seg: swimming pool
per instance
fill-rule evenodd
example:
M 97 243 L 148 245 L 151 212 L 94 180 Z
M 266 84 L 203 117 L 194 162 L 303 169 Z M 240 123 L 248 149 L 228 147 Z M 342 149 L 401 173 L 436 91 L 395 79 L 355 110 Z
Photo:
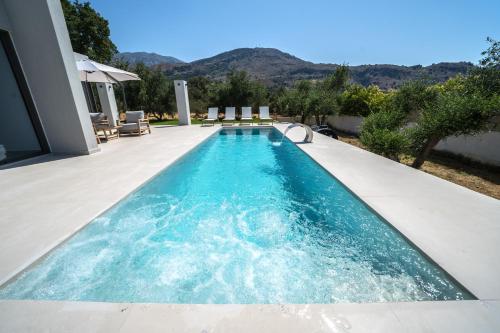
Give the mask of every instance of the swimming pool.
M 335 179 L 287 139 L 279 146 L 272 143 L 281 140 L 281 134 L 273 128 L 224 129 L 219 132 L 99 217 L 43 259 L 0 290 L 0 299 L 75 300 L 90 301 L 186 303 L 321 303 L 467 299 L 473 298 L 439 268 L 428 260 Z

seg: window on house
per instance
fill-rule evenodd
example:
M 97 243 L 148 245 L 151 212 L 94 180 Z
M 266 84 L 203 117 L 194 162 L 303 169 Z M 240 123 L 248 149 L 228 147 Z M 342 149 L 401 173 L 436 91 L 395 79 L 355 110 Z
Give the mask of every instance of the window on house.
M 0 165 L 35 156 L 48 151 L 40 124 L 17 58 L 8 33 L 0 30 Z

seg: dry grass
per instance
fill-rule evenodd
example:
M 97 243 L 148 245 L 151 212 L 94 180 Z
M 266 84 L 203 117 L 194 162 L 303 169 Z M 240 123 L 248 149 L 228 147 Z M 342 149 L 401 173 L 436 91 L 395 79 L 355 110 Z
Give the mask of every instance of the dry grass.
M 499 168 L 493 168 L 439 154 L 432 154 L 430 158 L 422 165 L 421 170 L 433 175 L 470 189 L 500 200 L 500 172 Z M 339 140 L 361 148 L 365 149 L 358 138 L 352 135 L 338 132 Z M 410 156 L 404 156 L 401 162 L 407 165 L 411 164 L 414 159 Z

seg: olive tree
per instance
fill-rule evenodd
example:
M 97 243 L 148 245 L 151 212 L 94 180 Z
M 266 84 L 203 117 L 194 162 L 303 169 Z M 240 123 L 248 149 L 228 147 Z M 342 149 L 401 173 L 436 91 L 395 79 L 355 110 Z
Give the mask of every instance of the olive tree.
M 194 112 L 197 117 L 206 112 L 209 105 L 211 94 L 211 83 L 209 79 L 201 76 L 197 76 L 189 79 L 188 82 L 188 91 L 190 103 L 191 112 Z
M 427 158 L 432 149 L 443 139 L 449 136 L 454 136 L 478 133 L 486 128 L 493 116 L 497 114 L 500 109 L 500 96 L 495 96 L 488 98 L 479 94 L 464 94 L 458 91 L 447 92 L 441 93 L 432 108 L 428 108 L 424 110 L 418 119 L 415 127 L 410 130 L 411 149 L 415 157 L 412 167 L 416 168 L 420 168 Z
M 244 71 L 237 71 L 233 70 L 226 75 L 226 80 L 216 85 L 217 91 L 215 94 L 216 97 L 214 101 L 219 107 L 230 106 L 234 106 L 240 108 L 246 106 L 252 106 L 256 107 L 260 105 L 268 104 L 268 92 L 266 87 L 259 82 L 254 80 Z
M 427 82 L 419 80 L 417 81 L 409 81 L 403 84 L 398 91 L 387 95 L 383 103 L 381 103 L 378 112 L 370 113 L 365 119 L 362 126 L 360 136 L 361 142 L 371 151 L 389 158 L 398 162 L 400 154 L 408 152 L 410 145 L 410 140 L 406 128 L 410 119 L 415 118 L 427 107 L 429 108 L 436 103 L 438 91 L 435 87 L 430 86 Z
M 308 98 L 313 88 L 313 85 L 311 81 L 304 80 L 296 81 L 293 88 L 288 90 L 284 93 L 280 102 L 285 109 L 287 115 L 292 116 L 300 116 L 300 122 L 304 124 L 306 120 L 310 115 L 310 111 L 309 102 Z
M 416 125 L 410 132 L 411 149 L 415 157 L 412 167 L 420 168 L 427 158 L 431 151 L 441 139 L 451 136 L 474 134 L 484 130 L 490 125 L 492 118 L 500 113 L 500 44 L 489 37 L 488 41 L 492 44 L 490 48 L 482 53 L 485 57 L 479 62 L 480 66 L 472 71 L 467 77 L 457 78 L 449 84 L 445 84 L 433 105 L 425 105 L 423 111 L 417 120 Z
M 175 103 L 175 95 L 173 82 L 166 77 L 160 70 L 154 70 L 141 63 L 137 64 L 134 68 L 129 69 L 127 64 L 123 63 L 119 66 L 126 70 L 133 70 L 142 79 L 137 81 L 129 81 L 123 83 L 125 90 L 128 108 L 134 110 L 144 110 L 145 113 L 151 115 L 160 121 L 166 115 L 173 115 L 175 111 L 174 105 Z
M 334 73 L 330 75 L 322 81 L 317 82 L 306 80 L 297 81 L 293 89 L 288 90 L 283 96 L 280 101 L 281 105 L 286 107 L 288 111 L 288 115 L 301 116 L 300 122 L 304 123 L 309 117 L 313 116 L 317 125 L 324 124 L 327 116 L 337 112 L 338 108 L 337 97 L 346 87 L 349 76 L 349 71 L 347 66 L 343 65 L 337 67 Z

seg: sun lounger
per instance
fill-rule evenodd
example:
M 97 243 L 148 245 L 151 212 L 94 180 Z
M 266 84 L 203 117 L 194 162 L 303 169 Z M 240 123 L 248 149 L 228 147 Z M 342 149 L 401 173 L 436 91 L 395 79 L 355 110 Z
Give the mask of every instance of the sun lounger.
M 272 125 L 274 120 L 270 117 L 269 111 L 269 107 L 267 106 L 260 106 L 259 109 L 259 124 L 267 123 L 271 122 Z
M 208 114 L 207 118 L 202 120 L 202 125 L 205 125 L 203 124 L 212 122 L 212 126 L 214 126 L 215 122 L 218 121 L 218 107 L 210 107 L 208 110 Z
M 231 122 L 231 125 L 233 125 L 235 120 L 235 107 L 226 107 L 225 110 L 225 114 L 223 119 L 222 120 L 222 125 L 226 124 L 224 123 L 227 122 Z
M 250 107 L 242 107 L 242 115 L 240 121 L 240 125 L 244 123 L 248 124 L 252 124 L 253 122 L 252 112 L 252 108 Z

